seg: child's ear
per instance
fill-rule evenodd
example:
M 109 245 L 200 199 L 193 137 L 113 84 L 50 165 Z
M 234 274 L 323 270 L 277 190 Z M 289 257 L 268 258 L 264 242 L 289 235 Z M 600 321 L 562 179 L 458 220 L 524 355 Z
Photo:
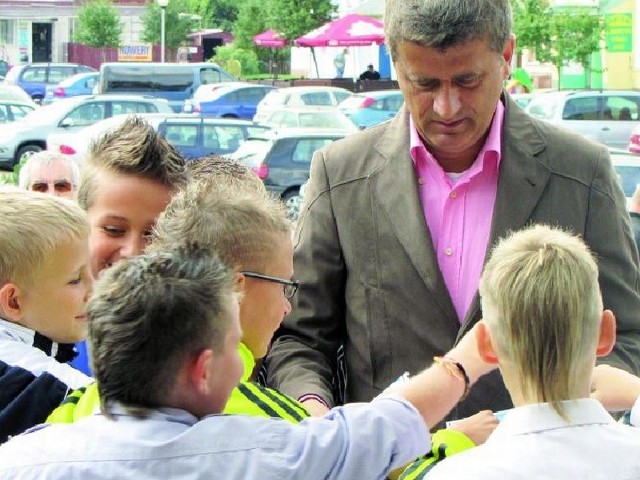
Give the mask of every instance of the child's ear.
M 486 364 L 498 364 L 499 360 L 496 354 L 489 329 L 484 321 L 480 320 L 477 325 L 476 330 L 476 338 L 479 355 Z
M 600 330 L 598 342 L 596 349 L 596 355 L 600 357 L 608 355 L 612 350 L 616 340 L 616 320 L 614 315 L 611 310 L 603 310 L 600 326 Z
M 0 308 L 7 319 L 16 322 L 20 320 L 22 316 L 21 299 L 21 291 L 19 287 L 12 283 L 5 283 L 0 289 Z
M 209 379 L 212 372 L 212 363 L 214 359 L 213 351 L 211 349 L 207 349 L 200 352 L 189 364 L 188 369 L 189 369 L 188 374 L 189 380 L 193 388 L 202 395 L 210 395 L 210 384 Z

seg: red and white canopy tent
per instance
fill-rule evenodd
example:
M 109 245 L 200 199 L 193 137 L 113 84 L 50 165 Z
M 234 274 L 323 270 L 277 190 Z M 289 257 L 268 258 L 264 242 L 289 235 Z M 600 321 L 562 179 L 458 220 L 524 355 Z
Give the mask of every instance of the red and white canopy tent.
M 363 46 L 380 45 L 384 43 L 384 30 L 382 21 L 363 15 L 352 13 L 328 23 L 294 40 L 294 45 L 300 47 L 311 47 L 316 71 L 318 75 L 318 66 L 315 54 L 314 47 L 356 47 Z
M 374 44 L 379 45 L 384 43 L 384 31 L 382 21 L 358 14 L 352 13 L 328 23 L 296 39 L 293 43 L 297 46 L 309 47 L 330 46 L 340 46 L 344 47 L 355 46 L 364 46 Z
M 265 47 L 279 48 L 285 46 L 289 43 L 284 39 L 282 39 L 276 31 L 272 29 L 270 29 L 253 37 L 253 41 L 255 45 Z

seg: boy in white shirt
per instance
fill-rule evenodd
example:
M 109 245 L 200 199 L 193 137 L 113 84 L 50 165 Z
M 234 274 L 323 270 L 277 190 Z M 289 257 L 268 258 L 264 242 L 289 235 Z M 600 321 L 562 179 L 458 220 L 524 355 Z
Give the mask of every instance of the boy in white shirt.
M 479 352 L 486 362 L 498 365 L 516 408 L 509 411 L 485 444 L 445 460 L 433 469 L 427 478 L 442 479 L 498 478 L 503 479 L 561 479 L 620 480 L 640 477 L 640 431 L 615 422 L 599 402 L 590 398 L 593 371 L 597 357 L 608 355 L 615 342 L 615 318 L 611 310 L 604 310 L 598 284 L 598 270 L 595 260 L 582 240 L 560 230 L 544 226 L 536 226 L 515 233 L 498 244 L 485 267 L 480 284 L 483 319 L 477 330 Z

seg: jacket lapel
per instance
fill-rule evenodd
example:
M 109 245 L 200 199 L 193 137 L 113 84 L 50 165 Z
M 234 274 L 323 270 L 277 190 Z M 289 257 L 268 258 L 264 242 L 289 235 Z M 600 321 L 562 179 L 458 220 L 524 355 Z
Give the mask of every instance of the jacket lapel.
M 446 315 L 457 322 L 457 315 L 438 266 L 431 237 L 427 227 L 417 187 L 417 179 L 409 151 L 409 128 L 408 111 L 403 107 L 399 113 L 389 124 L 387 129 L 375 145 L 375 149 L 382 158 L 380 165 L 370 176 L 370 183 L 374 200 L 378 202 L 386 214 L 395 235 L 407 253 L 414 267 L 425 283 L 427 292 L 431 293 Z M 399 190 L 400 185 L 403 189 Z
M 505 113 L 502 141 L 502 153 L 497 193 L 488 248 L 484 261 L 488 259 L 491 248 L 508 233 L 525 227 L 550 178 L 550 171 L 541 161 L 539 157 L 546 145 L 528 115 L 518 108 L 508 94 L 503 94 Z M 479 296 L 476 292 L 460 331 L 459 338 L 481 317 Z

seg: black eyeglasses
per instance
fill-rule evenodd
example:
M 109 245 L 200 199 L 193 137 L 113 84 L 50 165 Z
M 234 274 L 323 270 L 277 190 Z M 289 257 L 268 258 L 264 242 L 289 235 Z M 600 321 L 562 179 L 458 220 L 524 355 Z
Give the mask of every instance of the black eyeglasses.
M 242 271 L 241 273 L 247 277 L 252 278 L 263 280 L 283 285 L 284 294 L 287 299 L 291 299 L 296 293 L 298 289 L 299 285 L 298 281 L 282 279 L 277 277 L 269 276 L 253 272 Z

